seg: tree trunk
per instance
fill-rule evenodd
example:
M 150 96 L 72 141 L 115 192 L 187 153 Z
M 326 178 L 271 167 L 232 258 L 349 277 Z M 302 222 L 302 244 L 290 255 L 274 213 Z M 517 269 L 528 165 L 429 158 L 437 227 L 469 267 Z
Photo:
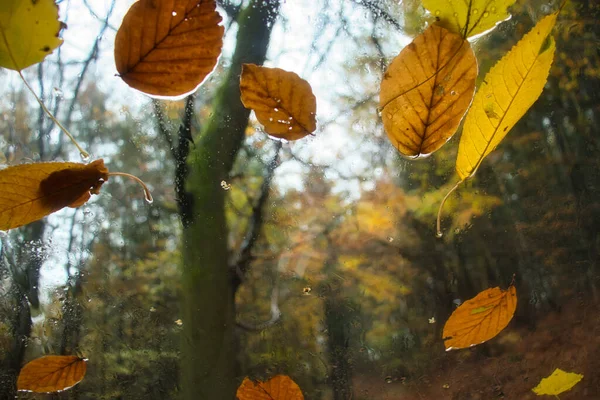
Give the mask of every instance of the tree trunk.
M 228 263 L 229 255 L 227 244 L 228 235 L 225 216 L 225 192 L 220 186 L 220 182 L 227 179 L 238 151 L 243 141 L 250 111 L 243 107 L 240 99 L 239 80 L 242 63 L 262 64 L 265 60 L 274 17 L 278 14 L 279 1 L 256 1 L 251 2 L 238 18 L 239 28 L 235 51 L 227 74 L 214 102 L 214 111 L 203 132 L 199 142 L 189 155 L 189 176 L 177 178 L 186 180 L 186 188 L 192 199 L 191 212 L 183 231 L 182 302 L 183 335 L 182 342 L 182 393 L 184 399 L 234 399 L 237 385 L 237 352 L 234 334 L 235 322 L 235 311 L 233 281 Z

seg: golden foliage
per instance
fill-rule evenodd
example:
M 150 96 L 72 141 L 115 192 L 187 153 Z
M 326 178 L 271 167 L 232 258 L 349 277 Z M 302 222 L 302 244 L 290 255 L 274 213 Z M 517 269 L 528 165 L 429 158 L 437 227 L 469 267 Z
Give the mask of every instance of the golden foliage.
M 109 175 L 102 158 L 89 164 L 65 162 L 55 162 L 28 164 L 19 165 L 0 170 L 0 230 L 6 230 L 18 227 L 40 219 L 67 206 L 74 207 L 79 207 L 87 201 L 92 193 L 97 195 L 103 183 L 107 180 Z
M 43 356 L 30 362 L 23 367 L 20 372 L 17 383 L 17 389 L 20 391 L 29 391 L 39 393 L 48 393 L 62 391 L 71 388 L 82 380 L 86 374 L 87 366 L 87 360 L 74 356 Z
M 532 391 L 538 395 L 553 395 L 555 396 L 569 390 L 575 386 L 578 382 L 582 380 L 584 376 L 580 374 L 566 372 L 557 368 L 550 376 L 541 380 L 540 382 Z
M 508 8 L 516 1 L 514 0 L 423 0 L 423 6 L 429 10 L 440 22 L 443 26 L 452 31 L 461 34 L 462 37 L 467 38 L 484 32 L 494 27 L 500 22 L 510 18 Z
M 516 289 L 512 284 L 505 292 L 498 287 L 484 290 L 472 299 L 466 301 L 454 311 L 446 323 L 443 330 L 443 338 L 446 350 L 460 349 L 474 346 L 489 340 L 494 337 L 506 327 L 512 318 L 516 309 L 517 301 Z
M 476 58 L 469 43 L 460 36 L 436 25 L 432 25 L 401 51 L 388 67 L 381 84 L 380 105 L 384 127 L 391 142 L 403 155 L 416 158 L 429 155 L 438 149 L 452 137 L 472 100 L 478 71 Z
M 236 395 L 237 400 L 303 400 L 304 397 L 300 388 L 290 377 L 283 375 L 278 375 L 265 382 L 258 381 L 255 383 L 246 377 L 238 388 Z
M 180 96 L 195 90 L 215 67 L 222 48 L 224 27 L 219 25 L 223 18 L 216 12 L 216 2 L 212 0 L 141 0 L 131 5 L 115 38 L 115 60 L 117 69 L 122 79 L 130 86 L 150 95 L 165 96 Z
M 254 110 L 257 118 L 264 127 L 266 132 L 270 135 L 288 140 L 294 140 L 302 138 L 316 130 L 316 99 L 308 82 L 294 73 L 277 68 L 271 68 L 263 67 L 252 64 L 243 64 L 240 83 L 241 99 L 245 107 Z
M 456 169 L 461 181 L 473 175 L 485 157 L 494 150 L 499 143 L 539 97 L 545 85 L 553 58 L 555 47 L 554 39 L 549 35 L 555 23 L 558 14 L 554 13 L 544 18 L 509 51 L 486 75 L 474 98 L 472 106 L 467 115 L 459 146 Z
M 15 0 L 1 0 L 0 5 L 0 67 L 19 71 L 32 65 L 40 62 L 55 49 L 62 44 L 62 40 L 59 36 L 60 32 L 64 25 L 58 19 L 58 7 L 53 0 L 39 0 L 35 1 Z

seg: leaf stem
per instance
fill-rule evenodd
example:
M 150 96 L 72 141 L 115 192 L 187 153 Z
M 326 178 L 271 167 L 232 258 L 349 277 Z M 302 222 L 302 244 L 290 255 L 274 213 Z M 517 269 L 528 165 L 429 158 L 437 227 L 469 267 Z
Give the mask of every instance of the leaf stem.
M 444 235 L 441 229 L 441 216 L 442 210 L 446 201 L 450 195 L 451 194 L 455 191 L 464 180 L 461 180 L 456 183 L 444 197 L 439 207 L 437 216 L 436 233 L 436 237 L 440 238 Z
M 79 151 L 83 160 L 89 160 L 90 156 L 78 143 L 75 139 L 70 133 L 54 116 L 47 108 L 42 101 L 37 95 L 33 89 L 29 84 L 19 69 L 18 73 L 24 83 L 29 90 L 33 95 L 43 110 L 54 123 L 64 132 Z
M 133 175 L 127 173 L 121 172 L 110 172 L 109 171 L 108 176 L 120 176 L 129 178 L 134 180 L 139 183 L 142 187 L 144 191 L 145 199 L 149 204 L 153 204 L 153 198 L 151 193 L 147 185 L 139 178 Z

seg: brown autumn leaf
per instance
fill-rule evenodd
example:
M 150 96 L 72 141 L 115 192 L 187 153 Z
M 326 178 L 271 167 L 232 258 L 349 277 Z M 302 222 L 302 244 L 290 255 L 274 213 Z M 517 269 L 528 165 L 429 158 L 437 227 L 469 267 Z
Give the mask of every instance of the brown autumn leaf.
M 257 381 L 256 383 L 246 377 L 238 388 L 236 395 L 236 400 L 304 400 L 304 397 L 300 388 L 289 376 L 283 375 L 277 375 L 265 382 Z
M 116 66 L 121 78 L 130 86 L 147 94 L 159 96 L 179 96 L 195 90 L 213 70 L 221 53 L 223 39 L 224 27 L 218 24 L 223 20 L 216 10 L 216 0 L 140 0 L 132 5 L 125 17 L 117 33 L 115 41 L 115 58 Z
M 29 391 L 39 393 L 48 393 L 62 391 L 71 388 L 82 380 L 86 374 L 87 366 L 87 360 L 74 356 L 56 356 L 52 355 L 38 358 L 28 363 L 21 369 L 17 383 L 17 389 L 20 391 Z
M 264 127 L 267 133 L 276 137 L 288 140 L 296 140 L 302 138 L 316 130 L 316 99 L 308 82 L 294 73 L 277 68 L 270 68 L 249 64 L 243 64 L 240 84 L 241 100 L 245 107 L 254 110 L 257 118 Z
M 498 287 L 487 289 L 481 292 L 474 298 L 466 301 L 454 311 L 446 323 L 443 330 L 443 339 L 447 351 L 455 349 L 469 348 L 489 340 L 501 332 L 511 320 L 516 309 L 517 301 L 516 288 L 512 285 L 505 291 Z
M 100 188 L 104 182 L 108 180 L 109 175 L 102 158 L 89 164 L 66 162 L 51 162 L 17 165 L 0 170 L 0 230 L 12 229 L 40 219 L 67 206 L 74 207 L 80 206 L 88 200 L 91 194 L 98 194 Z
M 470 44 L 459 35 L 437 25 L 432 25 L 401 51 L 388 67 L 381 84 L 380 95 L 380 108 L 385 130 L 391 142 L 404 156 L 416 158 L 424 157 L 434 152 L 450 139 L 456 131 L 472 100 L 478 71 L 477 62 Z

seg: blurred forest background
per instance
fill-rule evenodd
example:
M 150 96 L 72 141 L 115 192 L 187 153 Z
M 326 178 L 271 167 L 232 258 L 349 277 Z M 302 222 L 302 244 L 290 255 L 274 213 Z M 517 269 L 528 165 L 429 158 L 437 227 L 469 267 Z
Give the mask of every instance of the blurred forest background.
M 43 63 L 24 73 L 48 106 L 95 158 L 104 158 L 111 170 L 136 174 L 151 186 L 156 202 L 147 205 L 137 186 L 113 177 L 94 200 L 78 210 L 68 210 L 0 236 L 0 397 L 15 398 L 14 382 L 23 363 L 44 354 L 78 354 L 90 359 L 86 379 L 72 390 L 45 399 L 103 399 L 232 398 L 243 376 L 265 379 L 279 373 L 291 376 L 309 399 L 524 399 L 537 397 L 529 390 L 557 367 L 586 375 L 583 381 L 560 399 L 600 399 L 600 316 L 598 310 L 600 271 L 600 3 L 583 0 L 567 1 L 554 31 L 558 49 L 546 88 L 540 98 L 481 167 L 476 177 L 451 197 L 444 211 L 445 237 L 436 239 L 433 225 L 440 200 L 455 181 L 454 166 L 459 134 L 433 156 L 418 162 L 402 159 L 387 139 L 377 112 L 379 83 L 388 62 L 433 19 L 416 0 L 220 1 L 226 32 L 225 51 L 215 72 L 194 95 L 175 102 L 149 100 L 115 81 L 111 55 L 115 32 L 128 6 L 116 1 L 60 0 L 61 17 L 68 25 L 65 44 Z M 270 139 L 239 101 L 240 62 L 263 62 L 295 71 L 311 83 L 317 96 L 319 126 L 315 136 L 291 143 Z M 28 161 L 75 160 L 79 157 L 10 71 L 0 70 L 0 164 L 16 164 Z M 445 353 L 441 338 L 442 326 L 457 305 L 489 287 L 507 287 L 515 274 L 519 302 L 515 319 L 499 337 L 474 349 Z M 558 1 L 520 0 L 512 8 L 513 17 L 474 42 L 481 76 L 544 15 L 559 7 Z

